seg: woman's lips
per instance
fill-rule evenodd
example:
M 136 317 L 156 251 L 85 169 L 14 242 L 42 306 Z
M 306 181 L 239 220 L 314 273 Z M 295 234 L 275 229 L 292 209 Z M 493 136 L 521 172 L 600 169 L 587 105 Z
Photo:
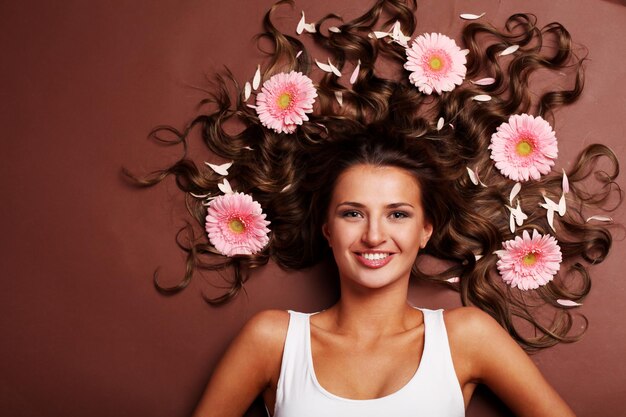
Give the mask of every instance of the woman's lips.
M 360 253 L 356 253 L 356 257 L 361 264 L 369 268 L 380 268 L 388 264 L 392 260 L 393 254 L 386 252 L 364 252 Z

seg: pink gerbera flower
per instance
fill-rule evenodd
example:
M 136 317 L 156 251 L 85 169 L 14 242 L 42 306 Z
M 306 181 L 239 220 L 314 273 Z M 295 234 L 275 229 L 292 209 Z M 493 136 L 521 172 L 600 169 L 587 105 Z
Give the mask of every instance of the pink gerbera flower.
M 404 65 L 405 69 L 412 71 L 409 77 L 410 82 L 418 87 L 419 91 L 426 94 L 431 94 L 434 90 L 440 94 L 445 91 L 450 91 L 463 82 L 466 74 L 466 56 L 469 50 L 461 50 L 451 38 L 439 33 L 422 34 L 414 40 L 410 48 L 406 48 L 407 61 Z
M 253 254 L 263 249 L 269 240 L 268 234 L 270 230 L 266 227 L 271 223 L 265 220 L 266 215 L 262 213 L 262 209 L 259 203 L 253 200 L 251 196 L 243 193 L 234 193 L 219 196 L 210 202 L 206 219 L 206 229 L 210 241 L 221 254 L 228 256 Z
M 305 121 L 309 120 L 306 114 L 313 112 L 313 104 L 317 93 L 311 79 L 299 72 L 293 71 L 288 73 L 280 73 L 273 76 L 264 82 L 261 90 L 256 99 L 256 111 L 263 125 L 280 133 L 293 133 L 296 129 L 297 125 L 301 125 Z
M 535 117 L 527 114 L 520 115 L 512 115 L 507 122 L 501 124 L 491 138 L 491 157 L 495 162 L 496 167 L 500 170 L 503 175 L 515 181 L 527 181 L 531 178 L 537 180 L 543 174 L 548 174 L 558 153 L 557 140 L 549 123 L 539 116 Z
M 503 242 L 503 250 L 496 251 L 499 258 L 497 267 L 503 280 L 513 288 L 517 287 L 522 290 L 535 289 L 551 281 L 560 268 L 562 257 L 561 251 L 555 238 L 549 235 L 541 235 L 534 229 L 531 238 L 527 230 L 523 232 L 523 237 L 518 236 L 513 240 Z

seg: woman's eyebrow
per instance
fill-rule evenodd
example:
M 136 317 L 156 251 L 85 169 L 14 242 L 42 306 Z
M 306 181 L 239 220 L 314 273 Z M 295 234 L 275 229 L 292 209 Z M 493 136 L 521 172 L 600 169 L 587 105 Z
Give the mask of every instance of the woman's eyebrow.
M 361 203 L 357 202 L 346 201 L 338 204 L 337 207 L 340 207 L 345 205 L 353 207 L 361 208 L 365 208 L 365 205 Z M 387 208 L 397 208 L 401 207 L 406 206 L 413 208 L 415 207 L 412 204 L 404 202 L 398 202 L 396 203 L 391 203 L 385 206 Z

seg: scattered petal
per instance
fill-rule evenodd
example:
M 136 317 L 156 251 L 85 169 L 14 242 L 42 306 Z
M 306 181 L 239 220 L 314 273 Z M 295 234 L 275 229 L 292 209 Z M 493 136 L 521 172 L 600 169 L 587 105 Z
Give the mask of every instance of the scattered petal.
M 482 17 L 487 13 L 484 12 L 479 15 L 468 13 L 460 14 L 460 18 L 464 19 L 465 20 L 474 20 L 478 19 Z
M 545 204 L 540 204 L 541 207 L 543 207 L 548 210 L 558 211 L 559 209 L 559 205 L 552 200 L 548 198 L 544 195 L 543 197 L 544 197 Z
M 296 59 L 300 57 L 300 55 L 304 52 L 301 50 L 299 51 L 298 52 L 295 57 Z
M 233 194 L 234 191 L 233 191 L 229 182 L 226 178 L 224 178 L 222 183 L 219 183 L 217 184 L 219 189 L 225 194 Z
M 471 181 L 474 185 L 478 185 L 479 183 L 478 177 L 474 171 L 468 167 L 466 167 L 469 177 Z
M 252 86 L 254 90 L 257 90 L 259 87 L 261 79 L 261 76 L 260 65 L 258 65 L 253 79 Z
M 308 23 L 303 26 L 304 30 L 310 33 L 316 33 L 315 23 Z
M 410 39 L 410 37 L 405 35 L 404 34 L 401 30 L 401 25 L 400 21 L 396 21 L 392 27 L 392 29 L 390 35 L 392 39 L 392 41 L 397 43 L 404 47 L 408 47 L 408 42 Z
M 512 212 L 510 214 L 509 224 L 511 233 L 515 233 L 515 218 Z
M 477 261 L 481 259 L 482 257 L 483 259 L 483 255 L 481 254 L 475 254 L 474 257 L 475 255 L 475 260 Z
M 566 212 L 566 202 L 565 195 L 564 192 L 561 196 L 561 197 L 558 204 L 558 215 L 562 217 Z
M 332 26 L 328 28 L 329 33 L 330 32 L 337 33 L 341 33 L 341 31 L 338 27 L 334 26 Z
M 249 146 L 246 146 L 242 149 L 245 149 L 251 151 L 253 150 L 253 148 Z
M 354 69 L 350 78 L 350 84 L 354 84 L 356 81 L 359 74 L 361 62 L 359 59 L 357 65 Z
M 520 46 L 516 44 L 508 47 L 499 53 L 499 56 L 504 56 L 512 54 L 518 50 Z
M 586 219 L 586 222 L 594 221 L 608 222 L 612 223 L 613 222 L 613 218 L 608 216 L 598 215 L 594 215 Z
M 547 213 L 547 220 L 549 225 L 553 231 L 556 231 L 554 225 L 554 210 L 548 210 Z
M 334 73 L 337 77 L 341 77 L 342 74 L 341 73 L 338 68 L 336 68 L 331 62 L 329 57 L 328 59 L 328 64 L 333 74 Z
M 538 180 L 542 174 L 549 173 L 558 154 L 557 139 L 549 123 L 539 116 L 535 117 L 527 114 L 511 115 L 507 122 L 502 123 L 492 135 L 490 147 L 491 153 L 491 159 L 495 161 L 496 166 L 504 176 L 514 181 Z
M 470 82 L 473 84 L 483 86 L 491 85 L 495 83 L 495 79 L 490 77 L 486 77 L 475 81 L 471 80 Z
M 516 208 L 515 206 L 515 208 L 508 206 L 507 206 L 511 212 L 511 214 L 515 219 L 517 226 L 522 226 L 524 219 L 525 221 L 528 217 L 522 210 L 519 202 L 518 200 Z
M 563 170 L 562 189 L 564 194 L 570 193 L 569 192 L 569 183 L 568 178 L 566 174 L 564 168 Z
M 475 95 L 477 96 L 473 96 L 472 99 L 473 100 L 481 102 L 487 102 L 491 100 L 492 98 L 491 96 L 487 95 Z
M 215 165 L 207 162 L 204 163 L 208 166 L 215 172 L 220 175 L 227 176 L 228 174 L 228 169 L 232 166 L 233 162 L 231 160 L 231 162 L 219 165 Z
M 466 51 L 460 49 L 453 39 L 439 33 L 427 33 L 417 37 L 412 43 L 411 47 L 406 49 L 407 59 L 404 65 L 405 69 L 411 72 L 409 76 L 409 81 L 418 88 L 420 92 L 430 95 L 433 91 L 439 94 L 443 92 L 452 91 L 457 85 L 461 85 L 466 75 Z
M 513 202 L 513 201 L 520 191 L 521 189 L 521 183 L 517 182 L 512 188 L 510 193 L 509 200 L 510 204 L 514 203 Z
M 460 282 L 460 278 L 458 277 L 452 277 L 448 279 L 446 279 L 447 282 L 452 283 L 456 283 Z
M 312 112 L 317 92 L 311 79 L 299 72 L 292 71 L 288 73 L 277 73 L 264 82 L 261 91 L 256 98 L 257 107 L 256 111 L 262 124 L 266 127 L 272 129 L 278 133 L 293 133 L 299 125 L 309 120 L 307 114 Z
M 438 120 L 436 127 L 436 130 L 439 131 L 442 129 L 445 122 L 444 118 L 442 117 L 441 116 Z
M 496 265 L 499 272 L 504 282 L 521 290 L 535 289 L 550 282 L 559 270 L 562 259 L 561 250 L 554 236 L 538 234 L 537 230 L 533 230 L 532 236 L 525 230 L 522 237 L 518 236 L 511 240 L 503 242 L 503 250 L 496 251 L 499 258 Z
M 292 184 L 289 184 L 284 187 L 283 188 L 281 191 L 282 192 L 284 192 L 288 190 L 292 187 Z
M 248 255 L 256 253 L 261 250 L 268 244 L 270 231 L 267 226 L 271 223 L 265 219 L 266 217 L 259 203 L 253 200 L 251 196 L 243 193 L 232 193 L 217 197 L 208 206 L 205 229 L 211 243 L 219 253 L 226 256 L 243 255 Z
M 250 98 L 252 87 L 250 83 L 248 82 L 246 82 L 244 88 L 244 101 L 246 101 Z
M 304 11 L 302 11 L 302 15 L 300 21 L 299 21 L 296 29 L 296 33 L 299 35 L 303 33 L 305 22 L 305 16 Z
M 246 106 L 253 109 L 257 109 L 257 106 L 249 103 L 247 104 L 246 105 Z
M 189 194 L 196 198 L 203 199 L 207 198 L 210 194 L 211 193 L 203 194 L 197 194 L 190 192 Z
M 374 30 L 373 35 L 376 39 L 380 39 L 385 37 L 390 36 L 390 34 L 389 32 L 375 31 Z
M 315 61 L 316 65 L 321 69 L 326 72 L 332 73 L 333 71 L 330 65 L 328 64 L 322 63 L 316 60 Z
M 335 91 L 334 94 L 336 99 L 340 106 L 343 106 L 343 96 L 341 91 Z
M 565 299 L 557 299 L 556 302 L 562 306 L 571 307 L 581 306 L 582 304 L 571 300 Z

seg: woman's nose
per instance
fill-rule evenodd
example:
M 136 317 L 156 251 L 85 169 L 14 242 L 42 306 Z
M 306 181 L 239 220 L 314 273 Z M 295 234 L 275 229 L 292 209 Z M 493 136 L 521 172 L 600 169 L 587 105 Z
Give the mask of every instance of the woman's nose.
M 386 241 L 386 234 L 384 226 L 379 221 L 373 220 L 368 220 L 366 228 L 362 237 L 362 241 L 369 246 L 373 247 L 377 246 Z

